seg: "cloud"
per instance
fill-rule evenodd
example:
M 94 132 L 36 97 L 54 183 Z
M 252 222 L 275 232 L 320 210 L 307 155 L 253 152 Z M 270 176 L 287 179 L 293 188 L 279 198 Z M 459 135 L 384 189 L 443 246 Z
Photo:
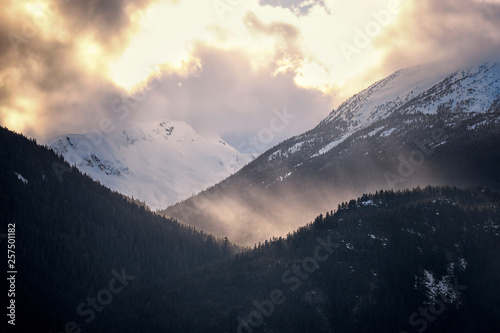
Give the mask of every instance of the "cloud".
M 192 54 L 198 60 L 190 66 L 189 75 L 180 75 L 173 71 L 165 74 L 160 85 L 148 94 L 148 99 L 136 109 L 137 120 L 167 118 L 186 121 L 203 134 L 218 134 L 235 147 L 242 146 L 250 137 L 258 135 L 261 130 L 270 127 L 270 122 L 275 116 L 276 110 L 282 112 L 284 108 L 295 117 L 280 131 L 273 132 L 273 141 L 260 143 L 267 148 L 293 134 L 298 134 L 315 126 L 331 108 L 332 102 L 331 96 L 325 95 L 317 90 L 298 87 L 294 82 L 293 75 L 286 74 L 270 75 L 275 65 L 271 61 L 265 66 L 253 68 L 251 58 L 242 50 L 224 50 L 198 43 Z
M 325 1 L 323 0 L 259 0 L 259 3 L 264 6 L 267 5 L 274 7 L 279 7 L 288 9 L 296 15 L 299 16 L 307 15 L 311 9 L 315 6 L 321 6 L 326 8 Z
M 106 73 L 106 61 L 123 48 L 134 25 L 127 13 L 130 8 L 137 10 L 146 5 L 147 1 L 108 1 L 41 0 L 30 2 L 5 1 L 0 18 L 0 124 L 42 139 L 62 127 L 74 128 L 76 122 L 82 121 L 81 126 L 89 126 L 88 116 L 100 109 L 99 101 L 104 92 L 119 91 L 102 73 Z
M 477 1 L 471 0 L 399 0 L 401 10 L 386 23 L 349 62 L 343 54 L 340 45 L 354 43 L 356 34 L 377 22 L 374 15 L 387 9 L 391 0 L 314 1 L 258 0 L 234 1 L 221 18 L 212 1 L 184 0 L 94 0 L 90 1 L 62 0 L 9 1 L 3 3 L 0 20 L 0 123 L 44 141 L 51 136 L 69 132 L 78 133 L 98 127 L 102 119 L 111 119 L 119 128 L 138 121 L 165 117 L 188 122 L 199 132 L 222 136 L 236 147 L 266 129 L 278 110 L 285 108 L 296 117 L 283 131 L 276 133 L 266 147 L 314 126 L 344 99 L 398 69 L 424 62 L 445 61 L 456 66 L 495 54 L 500 42 L 500 0 Z M 129 90 L 153 73 L 162 77 L 161 83 L 138 102 L 126 97 Z M 125 118 L 116 112 L 117 102 L 129 101 L 130 114 Z
M 317 90 L 298 87 L 294 81 L 296 63 L 289 59 L 302 59 L 299 39 L 301 30 L 293 25 L 278 21 L 263 22 L 254 14 L 247 12 L 241 19 L 240 33 L 254 35 L 260 40 L 266 40 L 266 48 L 250 52 L 240 44 L 230 41 L 217 46 L 209 40 L 196 40 L 197 36 L 207 38 L 201 22 L 190 31 L 183 20 L 176 21 L 182 28 L 177 35 L 186 37 L 175 39 L 176 34 L 166 34 L 161 31 L 149 31 L 150 45 L 161 45 L 161 39 L 168 37 L 167 49 L 147 49 L 136 47 L 135 52 L 157 55 L 176 47 L 180 50 L 188 40 L 187 57 L 179 63 L 170 63 L 164 58 L 144 58 L 132 57 L 122 64 L 125 70 L 136 61 L 139 69 L 150 61 L 161 71 L 161 84 L 153 90 L 145 91 L 144 99 L 127 98 L 128 92 L 110 77 L 109 65 L 134 45 L 133 35 L 142 21 L 134 19 L 134 15 L 159 15 L 148 8 L 142 11 L 138 8 L 147 2 L 114 1 L 110 2 L 96 1 L 85 4 L 71 1 L 52 8 L 42 1 L 38 6 L 28 7 L 10 2 L 8 7 L 22 19 L 1 21 L 0 26 L 2 36 L 14 36 L 14 45 L 3 39 L 0 73 L 0 123 L 46 142 L 50 137 L 66 133 L 82 133 L 99 128 L 99 123 L 108 118 L 118 129 L 138 121 L 166 118 L 185 121 L 204 134 L 221 136 L 235 146 L 246 144 L 248 137 L 258 135 L 261 130 L 267 128 L 275 115 L 274 111 L 285 109 L 297 119 L 281 131 L 273 133 L 273 138 L 260 143 L 266 148 L 294 134 L 300 133 L 312 127 L 328 113 L 332 104 L 331 97 Z M 161 2 L 154 8 L 169 12 L 169 17 L 175 18 L 174 10 L 189 11 L 190 3 Z M 215 33 L 235 39 L 234 32 L 213 23 L 207 34 Z M 126 117 L 118 111 L 120 107 L 128 109 Z M 141 43 L 147 39 L 139 33 Z
M 90 0 L 86 1 L 68 0 L 59 0 L 62 4 L 58 6 L 59 11 L 61 16 L 65 18 L 65 23 L 68 29 L 73 32 L 83 32 L 92 34 L 100 44 L 110 50 L 119 50 L 130 36 L 130 30 L 136 28 L 134 20 L 134 14 L 140 12 L 155 0 Z
M 401 68 L 428 62 L 439 62 L 452 68 L 456 68 L 496 56 L 496 62 L 499 58 L 500 36 L 500 0 L 494 0 L 485 1 L 479 0 L 442 0 L 438 1 L 428 0 L 412 0 L 404 6 L 394 25 L 385 30 L 374 42 L 375 48 L 384 55 L 382 65 L 372 71 L 376 75 L 368 75 L 366 80 L 373 80 L 375 76 L 383 75 Z

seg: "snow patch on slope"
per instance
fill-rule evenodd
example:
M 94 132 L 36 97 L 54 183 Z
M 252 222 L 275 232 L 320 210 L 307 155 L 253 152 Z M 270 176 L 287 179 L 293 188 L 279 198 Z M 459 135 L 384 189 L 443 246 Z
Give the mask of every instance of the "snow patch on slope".
M 341 137 L 341 138 L 330 143 L 318 151 L 319 152 L 311 156 L 311 158 L 313 158 L 324 154 L 336 147 L 340 144 L 348 137 L 352 134 L 350 133 L 349 133 L 345 135 Z
M 20 181 L 24 183 L 24 184 L 28 184 L 28 180 L 21 175 L 20 173 L 14 172 L 14 173 Z
M 388 130 L 383 132 L 380 136 L 385 137 L 389 137 L 396 129 L 397 128 L 392 128 Z

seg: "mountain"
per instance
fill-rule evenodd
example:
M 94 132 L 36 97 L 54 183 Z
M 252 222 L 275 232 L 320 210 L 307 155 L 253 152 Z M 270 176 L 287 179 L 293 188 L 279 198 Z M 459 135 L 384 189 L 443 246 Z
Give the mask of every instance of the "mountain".
M 485 188 L 430 187 L 404 191 L 379 191 L 342 203 L 295 231 L 282 238 L 274 238 L 245 253 L 226 240 L 218 239 L 146 210 L 81 173 L 53 152 L 20 135 L 0 127 L 0 252 L 3 258 L 14 255 L 15 284 L 4 260 L 1 287 L 15 304 L 15 327 L 2 320 L 2 332 L 172 332 L 196 333 L 229 332 L 319 332 L 474 332 L 494 333 L 500 331 L 499 308 L 500 195 Z
M 429 187 L 402 192 L 382 191 L 341 203 L 335 211 L 330 211 L 285 237 L 267 241 L 254 250 L 237 256 L 230 264 L 220 263 L 198 269 L 196 274 L 186 277 L 182 284 L 167 289 L 166 293 L 179 302 L 180 318 L 190 318 L 169 331 L 176 332 L 234 332 L 241 333 L 264 332 L 310 333 L 353 332 L 424 332 L 429 333 L 484 332 L 492 333 L 500 331 L 499 277 L 500 234 L 499 195 L 483 188 L 461 189 L 446 187 Z M 150 323 L 163 321 L 160 314 L 151 319 Z M 151 307 L 161 307 L 160 302 Z
M 199 135 L 186 123 L 177 121 L 163 120 L 162 121 L 139 123 L 120 132 L 97 136 L 93 134 L 79 135 L 73 134 L 60 136 L 49 141 L 48 146 L 82 171 L 111 189 L 144 202 L 154 210 L 166 207 L 189 197 L 214 184 L 235 172 L 253 159 L 252 155 L 241 153 L 219 138 L 209 140 Z
M 136 310 L 144 304 L 137 303 L 144 291 L 157 283 L 167 285 L 175 283 L 181 275 L 203 265 L 230 258 L 232 250 L 239 250 L 230 244 L 148 211 L 138 206 L 122 195 L 112 191 L 80 173 L 76 167 L 72 167 L 52 151 L 38 145 L 33 141 L 0 127 L 0 254 L 5 258 L 2 264 L 2 291 L 14 290 L 9 299 L 14 299 L 16 306 L 15 326 L 7 325 L 7 320 L 2 320 L 1 332 L 78 332 L 73 328 L 67 328 L 75 323 L 85 332 L 100 332 L 95 328 L 105 323 L 113 323 L 115 318 L 122 315 L 137 319 Z M 17 271 L 13 288 L 7 279 L 7 271 Z M 173 315 L 164 307 L 163 314 L 167 316 Z M 12 265 L 7 270 L 7 254 Z M 158 295 L 148 294 L 152 299 Z
M 163 213 L 218 235 L 226 235 L 238 242 L 250 244 L 283 234 L 300 226 L 296 221 L 313 219 L 317 211 L 325 211 L 332 203 L 338 203 L 347 198 L 384 188 L 402 189 L 430 185 L 446 185 L 469 186 L 483 184 L 496 189 L 500 188 L 500 142 L 500 63 L 490 62 L 447 73 L 439 64 L 418 66 L 398 71 L 350 98 L 312 130 L 284 141 L 261 155 L 254 161 L 232 176 L 197 196 L 168 208 Z

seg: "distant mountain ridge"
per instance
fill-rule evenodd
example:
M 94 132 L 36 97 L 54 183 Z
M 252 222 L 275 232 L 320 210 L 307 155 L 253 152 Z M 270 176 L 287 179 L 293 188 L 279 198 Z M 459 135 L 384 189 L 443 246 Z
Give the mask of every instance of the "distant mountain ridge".
M 219 235 L 227 235 L 237 241 L 242 241 L 249 245 L 273 236 L 283 235 L 286 231 L 299 227 L 292 221 L 313 218 L 315 213 L 350 197 L 384 188 L 402 189 L 430 185 L 449 185 L 464 186 L 487 185 L 500 189 L 500 143 L 500 62 L 489 62 L 454 71 L 442 70 L 439 65 L 422 65 L 398 71 L 350 98 L 313 129 L 284 141 L 262 154 L 254 161 L 233 176 L 194 198 L 168 208 L 163 213 Z
M 50 140 L 48 146 L 72 164 L 76 164 L 79 170 L 112 189 L 144 202 L 153 209 L 160 209 L 187 198 L 220 181 L 238 170 L 253 159 L 253 155 L 241 153 L 220 138 L 209 140 L 196 133 L 188 124 L 180 121 L 162 120 L 139 123 L 122 131 L 106 135 L 99 141 L 94 139 L 94 143 L 87 135 L 63 135 Z

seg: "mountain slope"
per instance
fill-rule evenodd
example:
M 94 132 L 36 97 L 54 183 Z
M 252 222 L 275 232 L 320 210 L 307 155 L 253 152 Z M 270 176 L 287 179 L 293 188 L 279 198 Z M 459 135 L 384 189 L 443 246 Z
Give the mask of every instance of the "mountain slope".
M 382 191 L 342 203 L 336 212 L 331 211 L 315 218 L 313 222 L 282 238 L 267 241 L 253 251 L 240 255 L 229 263 L 220 263 L 198 269 L 196 273 L 184 277 L 180 286 L 152 286 L 153 290 L 177 302 L 180 320 L 169 331 L 176 332 L 286 332 L 291 333 L 314 332 L 322 333 L 337 332 L 483 332 L 494 333 L 500 330 L 499 304 L 500 288 L 498 284 L 500 245 L 500 195 L 480 188 L 462 190 L 448 187 L 429 187 L 404 192 Z M 146 309 L 139 313 L 149 319 L 147 328 L 160 326 L 165 320 L 160 313 L 151 317 Z M 156 298 L 150 307 L 159 309 L 163 304 Z
M 431 184 L 468 186 L 482 184 L 500 188 L 500 172 L 496 166 L 500 163 L 500 147 L 498 141 L 500 130 L 500 63 L 486 63 L 450 73 L 440 72 L 438 65 L 428 65 L 401 70 L 378 82 L 351 98 L 334 111 L 314 129 L 289 139 L 262 154 L 253 162 L 228 179 L 195 197 L 168 208 L 163 213 L 219 235 L 228 235 L 233 239 L 250 245 L 274 235 L 281 235 L 299 226 L 290 221 L 312 219 L 317 211 L 324 211 L 331 202 L 340 202 L 346 198 L 383 188 L 409 188 Z
M 16 270 L 16 326 L 12 327 L 2 320 L 2 333 L 9 326 L 12 332 L 55 332 L 68 331 L 65 327 L 68 322 L 75 322 L 87 332 L 104 323 L 113 322 L 117 312 L 133 318 L 138 306 L 134 300 L 149 286 L 156 283 L 172 284 L 179 275 L 201 265 L 231 257 L 231 246 L 212 237 L 150 212 L 130 202 L 127 198 L 100 185 L 70 166 L 54 153 L 19 135 L 0 127 L 0 228 L 0 252 L 2 256 L 2 290 L 9 290 L 5 276 L 7 270 Z M 108 304 L 109 296 L 98 292 L 109 289 L 110 281 L 115 275 L 136 277 L 121 286 L 115 282 L 112 303 Z M 14 268 L 7 269 L 7 235 L 15 229 L 15 248 L 9 248 L 15 252 Z M 87 305 L 77 310 L 79 304 L 96 295 L 102 300 L 95 311 L 90 311 Z M 107 310 L 101 312 L 104 302 Z
M 100 137 L 89 135 L 65 135 L 52 139 L 47 145 L 72 164 L 76 164 L 79 170 L 112 189 L 145 202 L 153 209 L 165 208 L 169 205 L 180 201 L 214 184 L 235 172 L 254 158 L 250 155 L 242 154 L 221 139 L 208 140 L 198 134 L 187 124 L 183 122 L 164 120 L 162 121 L 141 123 L 120 132 Z

